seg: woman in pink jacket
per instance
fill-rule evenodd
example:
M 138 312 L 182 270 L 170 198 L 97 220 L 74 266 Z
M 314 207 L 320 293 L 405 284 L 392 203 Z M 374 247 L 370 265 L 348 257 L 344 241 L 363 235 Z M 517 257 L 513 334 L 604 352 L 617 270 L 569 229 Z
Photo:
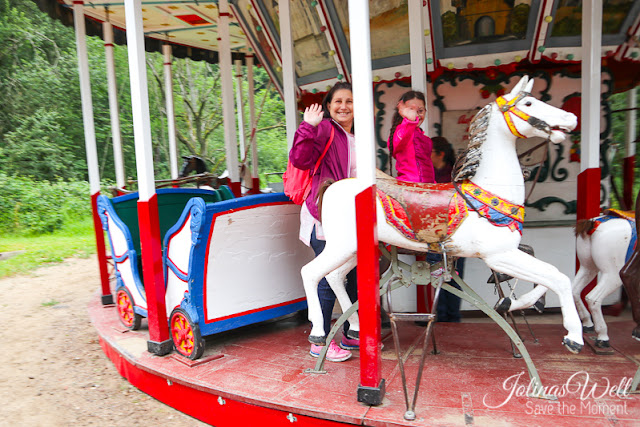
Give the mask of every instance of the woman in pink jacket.
M 393 117 L 388 145 L 390 154 L 395 160 L 395 165 L 397 172 L 397 179 L 405 181 L 424 183 L 435 183 L 434 167 L 431 159 L 432 143 L 431 139 L 425 135 L 420 126 L 426 117 L 425 98 L 423 93 L 416 91 L 409 91 L 402 96 L 397 104 L 396 111 Z

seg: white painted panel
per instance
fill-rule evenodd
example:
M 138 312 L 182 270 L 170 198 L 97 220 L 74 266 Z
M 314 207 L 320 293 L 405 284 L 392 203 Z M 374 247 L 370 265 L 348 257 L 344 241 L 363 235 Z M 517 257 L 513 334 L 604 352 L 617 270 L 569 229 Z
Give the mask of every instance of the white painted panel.
M 207 320 L 240 313 L 258 308 L 267 307 L 300 298 L 305 296 L 299 269 L 313 258 L 313 251 L 298 240 L 300 206 L 288 205 L 260 206 L 234 212 L 228 212 L 214 219 L 213 230 L 209 245 L 209 256 L 207 261 L 207 275 L 205 279 Z
M 180 231 L 173 236 L 168 243 L 168 258 L 184 273 L 188 273 L 189 262 L 189 258 L 191 251 L 191 215 L 189 215 Z M 177 277 L 175 273 L 168 267 L 167 271 L 165 301 L 167 316 L 170 316 L 171 312 L 179 305 L 183 298 L 184 294 L 188 289 L 188 284 L 184 281 Z
M 188 273 L 190 250 L 191 252 L 191 215 L 189 215 L 182 229 L 172 237 L 168 243 L 168 257 L 183 273 Z M 206 238 L 206 236 L 202 238 Z
M 128 257 L 124 262 L 118 264 L 118 270 L 121 274 L 121 278 L 125 286 L 130 293 L 134 301 L 135 305 L 142 308 L 147 310 L 146 297 L 142 295 L 137 286 L 133 275 L 133 271 L 131 261 Z
M 124 232 L 118 227 L 109 214 L 105 210 L 105 214 L 108 219 L 108 226 L 109 232 L 111 239 L 111 243 L 114 256 L 120 257 L 124 255 L 128 250 L 128 246 L 126 238 Z

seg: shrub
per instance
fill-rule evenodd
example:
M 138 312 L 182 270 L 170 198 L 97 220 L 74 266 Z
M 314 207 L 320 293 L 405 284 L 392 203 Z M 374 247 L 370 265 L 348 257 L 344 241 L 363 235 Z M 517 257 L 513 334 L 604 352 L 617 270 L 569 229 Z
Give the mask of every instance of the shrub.
M 0 234 L 18 234 L 33 235 L 49 233 L 62 228 L 64 224 L 74 223 L 91 216 L 90 193 L 88 182 L 76 181 L 67 182 L 60 180 L 54 182 L 44 181 L 36 181 L 26 177 L 12 176 L 0 173 Z

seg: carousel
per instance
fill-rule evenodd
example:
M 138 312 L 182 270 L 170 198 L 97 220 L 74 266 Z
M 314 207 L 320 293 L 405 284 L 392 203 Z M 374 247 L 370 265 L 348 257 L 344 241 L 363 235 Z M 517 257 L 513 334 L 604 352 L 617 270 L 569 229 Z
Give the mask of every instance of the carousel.
M 636 87 L 640 82 L 640 0 L 492 0 L 378 1 L 134 0 L 123 2 L 34 0 L 44 11 L 75 28 L 89 177 L 101 282 L 89 312 L 104 351 L 124 377 L 142 391 L 191 416 L 216 426 L 305 424 L 310 425 L 576 425 L 634 425 L 640 417 L 640 297 L 640 258 L 633 205 L 636 128 Z M 332 184 L 323 195 L 322 220 L 327 246 L 318 257 L 298 239 L 301 208 L 283 193 L 260 187 L 255 133 L 245 142 L 241 90 L 234 95 L 234 77 L 249 84 L 249 128 L 256 127 L 256 110 L 253 95 L 253 66 L 263 66 L 284 101 L 289 149 L 305 108 L 319 102 L 335 83 L 349 82 L 353 89 L 357 177 Z M 171 72 L 173 56 L 220 64 L 227 178 L 214 180 L 188 157 L 179 172 L 180 149 L 176 144 Z M 399 96 L 411 89 L 425 93 L 427 115 L 421 127 L 427 135 L 447 137 L 459 158 L 450 184 L 417 184 L 396 180 L 386 143 Z M 89 72 L 85 37 L 100 36 L 105 42 L 117 187 L 112 195 L 101 194 L 91 95 Z M 151 140 L 145 50 L 164 53 L 171 180 L 155 180 Z M 128 45 L 137 178 L 134 186 L 124 180 L 113 55 L 113 43 Z M 328 345 L 313 359 L 308 342 L 326 344 L 341 333 L 360 340 L 350 359 L 341 363 L 325 361 Z M 600 213 L 610 205 L 612 152 L 618 145 L 624 147 L 622 210 Z M 331 331 L 323 331 L 317 285 L 325 276 L 340 302 Z M 461 298 L 464 315 L 461 323 L 438 323 L 436 304 L 445 291 Z M 619 301 L 623 284 L 633 313 L 604 317 L 602 307 Z M 612 141 L 612 114 L 626 113 L 626 141 Z M 344 287 L 346 273 L 357 265 L 358 301 L 352 303 Z M 628 109 L 612 112 L 610 95 L 628 91 Z M 239 157 L 250 150 L 251 173 L 241 174 Z M 463 276 L 454 267 L 455 258 L 467 258 Z M 425 253 L 442 254 L 439 262 L 424 262 Z M 189 169 L 208 185 L 194 186 Z

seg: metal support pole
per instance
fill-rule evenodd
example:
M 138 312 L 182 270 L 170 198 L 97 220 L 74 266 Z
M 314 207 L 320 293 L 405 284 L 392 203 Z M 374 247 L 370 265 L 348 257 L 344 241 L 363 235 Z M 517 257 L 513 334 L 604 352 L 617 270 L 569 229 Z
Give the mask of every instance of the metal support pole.
M 374 134 L 370 31 L 368 1 L 349 0 L 349 17 L 350 39 L 353 79 L 353 89 L 354 105 L 358 106 L 354 111 L 354 127 L 359 130 L 356 146 L 357 179 L 362 184 L 363 190 L 356 198 L 357 235 L 358 241 L 358 291 L 359 299 L 362 303 L 360 314 L 360 383 L 358 387 L 358 401 L 371 405 L 380 405 L 385 393 L 385 381 L 381 378 L 380 313 L 380 299 L 378 261 L 378 243 L 376 231 L 375 141 Z
M 411 74 L 411 79 L 412 89 L 421 92 L 426 95 L 427 87 L 426 76 L 426 56 L 424 42 L 424 14 L 422 1 L 408 1 L 409 28 L 410 48 Z M 428 128 L 428 114 L 420 127 L 425 132 Z
M 126 28 L 131 88 L 132 109 L 138 183 L 138 220 L 140 227 L 140 237 L 143 272 L 147 302 L 149 331 L 148 352 L 163 356 L 171 351 L 172 343 L 169 337 L 165 303 L 165 290 L 162 266 L 161 239 L 159 226 L 157 198 L 155 189 L 148 93 L 141 0 L 130 0 L 125 3 Z
M 242 69 L 242 60 L 235 60 L 234 63 L 235 67 L 236 87 L 236 106 L 238 126 L 239 151 L 241 156 L 244 157 L 245 153 L 245 144 L 244 117 L 243 96 L 242 92 L 243 88 Z
M 111 129 L 113 148 L 116 179 L 116 184 L 118 188 L 125 188 L 126 182 L 122 149 L 117 90 L 117 83 L 115 70 L 113 25 L 109 22 L 103 22 L 103 31 L 105 52 L 110 115 Z
M 582 131 L 581 140 L 581 171 L 578 177 L 578 190 L 577 219 L 590 218 L 598 216 L 600 208 L 599 200 L 600 192 L 600 171 L 599 167 L 601 108 L 601 58 L 602 2 L 598 0 L 583 0 L 582 27 L 582 47 L 583 55 L 582 68 L 581 127 Z
M 170 170 L 170 175 L 172 179 L 178 178 L 178 152 L 176 138 L 176 132 L 174 106 L 174 104 L 172 70 L 172 47 L 167 42 L 162 46 L 164 58 L 164 71 L 165 87 L 166 109 L 168 131 Z
M 254 72 L 253 68 L 254 64 L 254 57 L 251 55 L 247 55 L 246 58 L 248 89 L 249 118 L 251 130 L 250 137 L 251 154 L 252 176 L 252 193 L 259 194 L 260 190 L 260 184 L 258 166 L 258 155 L 256 135 L 257 124 L 255 106 L 255 89 Z
M 74 23 L 76 39 L 80 86 L 86 154 L 89 178 L 92 212 L 100 273 L 102 298 L 102 304 L 113 304 L 113 297 L 110 290 L 106 256 L 104 235 L 97 209 L 97 198 L 100 193 L 100 182 L 96 143 L 89 70 L 88 63 L 84 9 L 83 1 L 74 1 Z
M 238 154 L 235 121 L 233 87 L 229 25 L 229 9 L 228 0 L 220 0 L 218 5 L 219 9 L 218 34 L 220 39 L 219 48 L 219 62 L 221 78 L 223 113 L 224 130 L 227 168 L 229 176 L 230 187 L 237 198 L 241 195 L 238 159 Z
M 292 147 L 294 135 L 296 131 L 298 123 L 296 92 L 296 85 L 294 63 L 294 59 L 293 44 L 291 28 L 290 2 L 286 1 L 280 1 L 279 6 L 280 38 L 281 44 L 283 83 L 283 92 L 285 107 L 286 128 L 287 136 L 287 150 L 289 151 Z

